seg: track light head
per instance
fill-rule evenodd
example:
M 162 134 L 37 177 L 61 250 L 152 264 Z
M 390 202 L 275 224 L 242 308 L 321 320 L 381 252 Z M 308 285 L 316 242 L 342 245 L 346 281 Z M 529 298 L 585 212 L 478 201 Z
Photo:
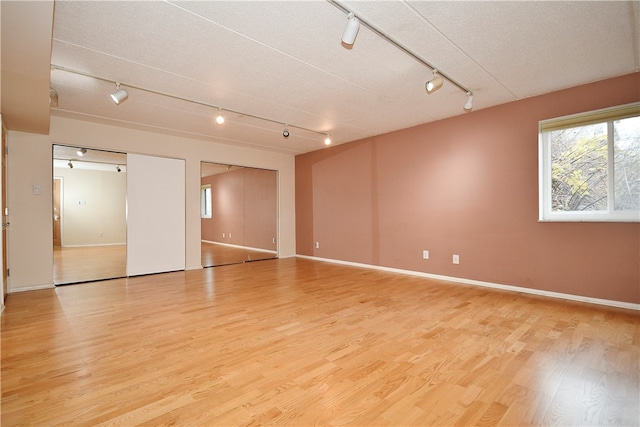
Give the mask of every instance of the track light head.
M 465 104 L 464 105 L 464 110 L 467 111 L 471 111 L 473 108 L 473 93 L 471 92 L 467 92 L 467 100 Z
M 222 125 L 225 121 L 225 119 L 223 115 L 222 116 L 222 111 L 220 108 L 218 111 L 218 115 L 217 115 L 215 120 L 218 125 Z
M 430 94 L 436 91 L 442 87 L 443 83 L 443 78 L 441 77 L 437 74 L 437 70 L 433 70 L 433 78 L 426 83 L 425 88 L 428 94 Z
M 113 102 L 117 105 L 121 104 L 122 103 L 128 99 L 128 93 L 125 89 L 121 89 L 120 87 L 120 83 L 116 83 L 116 92 L 115 92 L 110 95 Z
M 331 144 L 332 143 L 331 139 L 329 135 L 327 135 L 324 141 L 325 145 L 327 145 L 327 146 Z
M 285 126 L 284 130 L 283 131 L 283 136 L 284 138 L 288 138 L 290 135 L 290 133 L 287 127 Z
M 121 172 L 121 169 L 119 165 L 117 165 L 116 170 L 117 172 Z
M 83 156 L 86 154 L 87 150 L 84 148 L 80 148 L 82 149 L 78 149 L 76 152 L 77 155 L 82 157 Z
M 353 45 L 358 32 L 360 24 L 359 19 L 352 13 L 348 13 L 348 21 L 341 39 L 343 43 L 349 46 Z
M 74 167 L 71 161 L 71 159 L 68 163 L 68 167 L 72 169 Z

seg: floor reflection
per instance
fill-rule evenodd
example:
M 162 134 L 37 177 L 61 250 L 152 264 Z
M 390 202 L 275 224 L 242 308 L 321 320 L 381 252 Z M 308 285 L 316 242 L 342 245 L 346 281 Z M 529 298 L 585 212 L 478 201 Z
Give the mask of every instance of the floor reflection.
M 277 253 L 273 251 L 259 250 L 234 246 L 225 245 L 208 242 L 201 242 L 201 261 L 203 267 L 208 267 L 240 263 L 248 261 L 254 261 L 259 260 L 272 259 L 277 257 Z

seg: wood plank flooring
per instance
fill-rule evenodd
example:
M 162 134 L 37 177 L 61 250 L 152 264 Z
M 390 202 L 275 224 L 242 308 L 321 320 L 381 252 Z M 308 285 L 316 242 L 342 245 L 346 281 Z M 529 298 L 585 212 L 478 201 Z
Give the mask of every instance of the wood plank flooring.
M 64 284 L 108 279 L 122 277 L 126 277 L 126 245 L 106 245 L 104 246 L 68 247 L 54 247 L 54 284 Z
M 2 427 L 22 425 L 128 425 L 231 426 L 280 425 L 294 426 L 453 425 L 640 425 L 640 390 L 639 379 L 640 315 L 636 312 L 435 281 L 427 279 L 293 258 L 98 282 L 9 295 L 2 317 L 1 394 Z
M 54 247 L 54 284 L 58 285 L 126 277 L 126 245 L 110 245 L 108 246 L 64 247 Z M 201 242 L 201 259 L 203 267 L 223 265 L 275 258 L 277 255 L 273 252 Z
M 231 246 L 207 242 L 201 242 L 201 262 L 203 267 L 208 267 L 246 262 L 251 261 L 262 260 L 276 258 L 277 254 L 269 251 L 264 251 L 247 248 Z

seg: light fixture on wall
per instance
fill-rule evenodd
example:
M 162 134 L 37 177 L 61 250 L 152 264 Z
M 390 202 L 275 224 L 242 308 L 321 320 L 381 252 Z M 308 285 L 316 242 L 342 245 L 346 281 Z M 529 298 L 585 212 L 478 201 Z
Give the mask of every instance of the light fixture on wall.
M 344 31 L 341 39 L 344 44 L 351 46 L 354 42 L 359 30 L 360 24 L 359 20 L 353 13 L 349 13 L 348 16 L 347 24 Z
M 442 87 L 443 85 L 443 79 L 442 77 L 438 75 L 438 72 L 435 68 L 433 71 L 433 78 L 430 80 L 425 84 L 425 88 L 428 94 L 430 94 L 436 91 Z
M 120 83 L 116 81 L 116 92 L 112 93 L 110 96 L 114 103 L 118 105 L 122 103 L 128 99 L 128 92 L 124 89 L 120 88 Z
M 215 120 L 218 125 L 220 125 L 224 124 L 225 120 L 224 116 L 222 115 L 222 111 L 219 107 L 218 112 L 218 113 Z
M 83 156 L 86 154 L 87 150 L 85 148 L 81 148 L 76 151 L 77 155 L 82 157 Z
M 69 160 L 68 165 L 68 167 L 72 169 L 74 167 L 71 161 L 72 160 Z
M 56 90 L 52 87 L 50 87 L 50 95 L 49 99 L 50 103 L 50 107 L 58 107 L 58 94 Z
M 473 93 L 471 92 L 467 92 L 467 100 L 465 104 L 464 105 L 464 110 L 467 111 L 471 111 L 473 108 Z

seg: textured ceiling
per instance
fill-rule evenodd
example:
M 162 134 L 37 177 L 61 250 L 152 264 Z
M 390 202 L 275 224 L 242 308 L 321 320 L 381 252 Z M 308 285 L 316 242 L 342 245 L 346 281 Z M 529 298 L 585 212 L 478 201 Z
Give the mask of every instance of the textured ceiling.
M 423 88 L 432 71 L 362 25 L 351 50 L 339 43 L 347 20 L 344 12 L 325 0 L 304 1 L 199 1 L 193 2 L 55 1 L 51 64 L 103 78 L 111 82 L 52 69 L 51 84 L 59 93 L 59 103 L 52 114 L 86 119 L 295 154 L 324 148 L 322 133 L 329 134 L 336 145 L 464 113 L 465 93 L 447 81 L 442 89 L 428 96 Z M 434 66 L 474 92 L 474 111 L 503 103 L 640 70 L 640 10 L 639 1 L 589 2 L 569 1 L 498 1 L 345 1 L 339 3 Z M 225 113 L 227 121 L 222 127 L 213 123 L 216 109 L 131 88 L 126 84 L 243 113 Z M 107 96 L 116 89 L 112 81 L 122 82 L 129 92 L 129 99 L 117 107 Z M 289 124 L 290 138 L 282 138 L 283 124 Z

